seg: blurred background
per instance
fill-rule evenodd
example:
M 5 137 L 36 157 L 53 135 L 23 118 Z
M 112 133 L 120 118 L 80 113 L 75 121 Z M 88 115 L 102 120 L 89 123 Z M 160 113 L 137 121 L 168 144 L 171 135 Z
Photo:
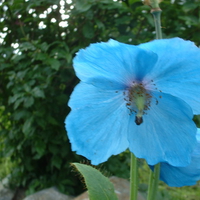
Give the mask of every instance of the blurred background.
M 25 188 L 27 195 L 47 187 L 55 186 L 64 194 L 76 195 L 82 192 L 84 188 L 70 166 L 70 162 L 87 162 L 86 159 L 72 152 L 64 126 L 64 121 L 69 111 L 67 104 L 70 95 L 74 87 L 79 81 L 75 76 L 72 66 L 72 60 L 75 54 L 80 48 L 84 48 L 91 43 L 106 41 L 110 38 L 126 43 L 135 45 L 155 39 L 154 23 L 149 7 L 144 5 L 141 0 L 1 0 L 0 5 L 0 131 L 0 180 L 9 176 L 10 186 L 16 188 Z M 165 0 L 160 4 L 162 11 L 162 24 L 163 38 L 180 37 L 184 39 L 193 41 L 196 45 L 200 47 L 200 0 Z M 113 175 L 129 179 L 129 152 L 125 153 L 112 157 L 105 163 L 100 166 L 108 175 Z M 193 187 L 170 188 L 161 182 L 160 190 L 167 199 L 179 199 L 198 200 L 200 195 L 200 183 Z M 146 188 L 148 169 L 140 160 L 140 167 L 141 190 Z M 200 128 L 200 116 L 195 116 L 194 120 Z

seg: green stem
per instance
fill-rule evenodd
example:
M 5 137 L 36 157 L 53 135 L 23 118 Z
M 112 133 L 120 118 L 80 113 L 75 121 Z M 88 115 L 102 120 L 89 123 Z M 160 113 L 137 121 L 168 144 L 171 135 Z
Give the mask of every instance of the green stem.
M 148 189 L 147 200 L 150 200 L 152 195 L 153 179 L 154 174 L 153 171 L 150 170 L 150 174 L 149 178 Z
M 159 181 L 160 175 L 160 163 L 156 164 L 158 165 L 155 165 L 154 173 L 155 177 L 154 181 L 154 185 L 152 194 L 153 198 L 151 199 L 155 199 L 156 197 L 157 192 L 158 188 Z
M 156 198 L 157 190 L 159 181 L 160 173 L 160 163 L 158 163 L 158 164 L 154 166 L 154 171 L 151 171 L 150 173 L 149 184 L 148 193 L 147 200 L 155 200 Z
M 133 155 L 135 154 L 131 153 L 131 162 L 130 177 L 130 200 L 137 200 L 138 186 L 138 169 L 137 158 Z
M 161 24 L 161 14 L 162 10 L 159 8 L 155 8 L 157 9 L 152 9 L 151 12 L 154 18 L 155 27 L 156 33 L 156 39 L 162 39 L 162 35 Z
M 20 29 L 24 37 L 27 41 L 29 40 L 25 33 L 24 28 L 23 30 L 23 25 L 20 19 L 19 21 Z

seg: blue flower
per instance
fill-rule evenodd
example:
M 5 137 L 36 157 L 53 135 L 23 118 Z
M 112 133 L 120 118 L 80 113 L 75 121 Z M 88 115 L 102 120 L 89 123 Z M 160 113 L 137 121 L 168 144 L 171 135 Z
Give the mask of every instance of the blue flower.
M 161 163 L 160 179 L 162 180 L 170 186 L 175 187 L 179 187 L 186 186 L 195 185 L 198 180 L 200 180 L 200 129 L 198 129 L 197 134 L 197 140 L 198 142 L 192 154 L 191 161 L 191 163 L 186 167 L 175 167 L 170 165 L 166 163 Z
M 77 76 L 81 81 L 75 88 L 68 104 L 71 108 L 71 112 L 66 119 L 65 123 L 69 138 L 72 145 L 72 150 L 92 161 L 95 165 L 105 161 L 112 155 L 118 154 L 129 148 L 137 157 L 146 159 L 148 164 L 153 165 L 159 162 L 166 162 L 174 166 L 187 166 L 190 162 L 190 156 L 196 143 L 196 127 L 192 119 L 194 114 L 200 113 L 200 51 L 192 42 L 183 40 L 179 38 L 157 40 L 137 46 L 120 43 L 114 40 L 110 40 L 106 43 L 91 44 L 88 48 L 79 51 L 74 60 L 74 68 Z

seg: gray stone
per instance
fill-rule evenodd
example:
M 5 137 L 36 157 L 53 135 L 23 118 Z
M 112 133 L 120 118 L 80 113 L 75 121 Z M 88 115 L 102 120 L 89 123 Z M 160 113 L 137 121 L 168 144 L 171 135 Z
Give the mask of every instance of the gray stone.
M 129 192 L 130 185 L 129 181 L 125 179 L 116 177 L 115 178 L 114 176 L 110 178 L 110 180 L 113 184 L 115 189 L 115 192 L 119 200 L 129 200 L 129 198 L 130 190 Z M 89 198 L 87 192 L 85 192 L 79 196 L 73 199 L 76 200 L 89 200 Z M 145 199 L 139 191 L 138 194 L 138 200 L 145 200 Z
M 12 200 L 14 196 L 15 192 L 8 188 L 7 187 L 8 182 L 8 178 L 3 179 L 0 183 L 0 200 Z
M 69 196 L 61 193 L 55 188 L 53 187 L 51 188 L 42 190 L 38 192 L 28 196 L 24 199 L 22 200 L 72 200 L 72 197 Z
M 15 193 L 11 190 L 7 188 L 2 188 L 0 191 L 0 200 L 12 200 L 14 196 Z
M 12 200 L 23 200 L 24 199 L 26 195 L 25 194 L 25 189 L 21 189 L 17 188 L 15 192 L 15 195 Z

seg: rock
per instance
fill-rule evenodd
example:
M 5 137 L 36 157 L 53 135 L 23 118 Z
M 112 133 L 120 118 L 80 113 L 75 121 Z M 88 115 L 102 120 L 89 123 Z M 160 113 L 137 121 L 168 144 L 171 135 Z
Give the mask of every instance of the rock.
M 85 192 L 77 197 L 72 200 L 89 200 L 89 198 L 87 192 L 88 191 Z
M 12 200 L 14 196 L 15 193 L 13 193 L 15 192 L 7 188 L 4 188 L 0 190 L 0 200 Z
M 110 180 L 113 184 L 115 189 L 115 193 L 116 193 L 119 200 L 129 200 L 129 193 L 130 193 L 129 189 L 130 185 L 129 181 L 126 180 L 126 179 L 115 177 L 114 176 L 110 178 Z M 89 200 L 89 198 L 87 192 L 84 192 L 84 193 L 73 199 L 76 200 Z M 138 200 L 145 200 L 145 199 L 139 191 L 138 194 Z
M 8 188 L 7 187 L 8 182 L 8 178 L 3 179 L 0 183 L 0 200 L 12 200 L 14 196 L 15 192 Z
M 19 188 L 18 187 L 15 191 L 15 194 L 12 200 L 23 200 L 24 199 L 26 195 L 25 194 L 25 189 Z
M 110 178 L 110 180 L 113 184 L 115 189 L 115 193 L 117 194 L 119 200 L 129 200 L 130 186 L 130 182 L 127 180 L 122 178 L 114 177 L 114 176 Z M 138 200 L 145 200 L 145 199 L 139 191 L 138 194 Z
M 89 198 L 87 192 L 85 192 L 77 197 L 73 197 L 60 193 L 56 188 L 52 187 L 52 188 L 45 189 L 31 195 L 30 195 L 23 199 L 24 200 L 89 200 Z M 115 189 L 115 193 L 117 194 L 119 200 L 129 200 L 129 181 L 126 180 L 126 179 L 115 177 L 111 177 L 110 180 L 113 184 Z M 20 192 L 15 192 L 7 188 L 1 183 L 0 184 L 0 200 L 22 200 L 21 198 L 17 198 L 20 196 L 19 193 L 22 193 L 22 196 L 24 191 Z M 138 194 L 138 200 L 145 200 L 141 193 L 139 191 Z
M 56 188 L 52 187 L 52 188 L 42 190 L 38 192 L 28 196 L 24 199 L 22 200 L 72 200 L 73 198 L 67 195 L 60 193 Z

